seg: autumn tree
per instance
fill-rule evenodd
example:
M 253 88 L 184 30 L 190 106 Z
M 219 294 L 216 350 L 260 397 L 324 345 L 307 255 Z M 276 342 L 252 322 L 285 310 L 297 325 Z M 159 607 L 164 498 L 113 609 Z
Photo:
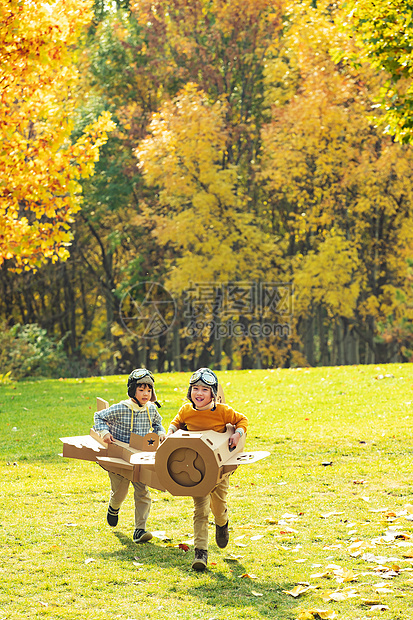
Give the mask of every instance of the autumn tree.
M 173 95 L 177 88 L 182 89 L 172 105 L 166 103 L 162 108 L 160 125 L 155 130 L 156 119 L 150 128 L 154 142 L 145 142 L 143 149 L 138 149 L 142 156 L 142 169 L 149 187 L 157 187 L 156 177 L 149 172 L 153 153 L 147 151 L 148 143 L 162 142 L 161 133 L 169 123 L 174 125 L 172 141 L 186 141 L 188 147 L 181 165 L 189 170 L 194 188 L 192 196 L 184 200 L 175 183 L 176 194 L 167 207 L 162 198 L 160 202 L 152 201 L 150 208 L 154 214 L 170 212 L 171 222 L 181 220 L 183 229 L 189 231 L 198 213 L 201 221 L 207 215 L 204 207 L 200 208 L 204 196 L 210 194 L 211 186 L 204 193 L 196 177 L 200 172 L 197 151 L 202 154 L 204 171 L 208 167 L 220 176 L 221 190 L 226 186 L 227 195 L 219 198 L 220 210 L 212 209 L 209 219 L 213 219 L 210 230 L 220 242 L 221 264 L 217 272 L 222 283 L 231 275 L 238 281 L 252 276 L 256 263 L 253 258 L 245 272 L 240 267 L 234 271 L 236 261 L 234 247 L 244 248 L 239 261 L 247 266 L 242 256 L 257 246 L 257 234 L 266 237 L 261 230 L 263 223 L 258 217 L 260 200 L 259 189 L 255 181 L 256 164 L 260 147 L 260 129 L 268 113 L 264 100 L 264 70 L 267 52 L 280 35 L 282 24 L 281 4 L 266 1 L 239 0 L 208 2 L 204 0 L 166 2 L 162 0 L 154 3 L 134 0 L 131 5 L 141 23 L 151 25 L 147 29 L 147 45 L 153 59 L 159 54 L 168 59 L 173 72 L 170 79 L 166 74 L 164 97 Z M 184 265 L 194 261 L 210 261 L 206 246 L 188 238 L 182 242 L 186 249 L 178 243 L 168 243 L 175 250 L 166 279 L 170 283 L 180 281 L 180 291 L 188 280 Z M 211 121 L 203 115 L 217 115 L 219 110 L 220 119 L 217 125 L 221 134 L 217 148 L 217 130 L 212 130 L 210 144 L 203 126 L 210 128 Z M 179 112 L 179 99 L 188 115 L 188 130 L 184 134 L 185 117 Z M 161 189 L 170 185 L 165 172 L 158 178 Z M 202 99 L 198 120 L 195 96 L 197 87 Z M 170 230 L 169 223 L 156 230 L 157 238 L 166 240 L 162 229 Z M 170 159 L 166 157 L 160 167 L 169 167 Z M 264 261 L 256 273 L 265 274 Z M 268 277 L 273 276 L 272 268 L 268 267 Z M 279 251 L 274 250 L 274 263 Z M 211 265 L 219 260 L 217 255 Z
M 81 207 L 81 188 L 79 180 L 92 174 L 99 155 L 99 149 L 106 141 L 106 132 L 114 128 L 108 113 L 103 113 L 98 120 L 86 126 L 74 142 L 71 137 L 75 121 L 77 72 L 74 63 L 74 46 L 91 18 L 90 2 L 75 2 L 71 0 L 60 0 L 52 5 L 14 0 L 0 0 L 0 32 L 3 45 L 0 54 L 1 89 L 0 126 L 2 145 L 0 160 L 2 172 L 0 183 L 0 265 L 5 261 L 17 271 L 37 268 L 47 260 L 67 259 L 72 236 L 70 230 L 74 215 Z
M 386 132 L 392 134 L 399 142 L 410 143 L 413 139 L 413 85 L 412 81 L 413 59 L 413 35 L 412 31 L 413 7 L 407 0 L 394 0 L 390 2 L 383 0 L 353 0 L 346 4 L 342 13 L 337 15 L 337 23 L 341 24 L 357 44 L 357 48 L 349 56 L 342 49 L 335 52 L 336 60 L 358 63 L 367 61 L 377 70 L 385 72 L 386 80 L 377 98 L 383 113 L 381 125 Z
M 288 238 L 288 251 L 296 284 L 296 309 L 301 318 L 298 325 L 310 363 L 314 363 L 314 330 L 318 331 L 320 351 L 325 350 L 328 328 L 335 325 L 333 363 L 356 362 L 361 347 L 365 361 L 386 359 L 387 352 L 377 343 L 378 325 L 395 304 L 395 289 L 404 277 L 404 254 L 411 243 L 410 226 L 412 214 L 413 185 L 408 171 L 413 160 L 409 149 L 395 143 L 375 126 L 369 114 L 374 96 L 380 87 L 380 77 L 368 68 L 337 66 L 331 58 L 331 49 L 342 41 L 342 35 L 335 27 L 330 9 L 306 7 L 291 15 L 291 25 L 285 44 L 290 51 L 268 66 L 269 93 L 279 93 L 273 107 L 273 119 L 263 131 L 262 179 L 266 180 L 269 213 L 278 232 Z

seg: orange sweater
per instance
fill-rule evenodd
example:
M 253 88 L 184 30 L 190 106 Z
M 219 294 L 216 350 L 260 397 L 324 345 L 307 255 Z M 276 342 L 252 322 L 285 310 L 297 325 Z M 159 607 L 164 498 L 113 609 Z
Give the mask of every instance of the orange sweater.
M 183 428 L 189 431 L 198 431 L 213 430 L 219 432 L 225 432 L 227 423 L 231 424 L 237 428 L 241 428 L 245 433 L 248 425 L 248 419 L 244 415 L 233 410 L 229 405 L 223 404 L 217 404 L 215 410 L 197 410 L 193 408 L 192 404 L 188 403 L 181 407 L 178 413 L 170 424 L 177 429 Z

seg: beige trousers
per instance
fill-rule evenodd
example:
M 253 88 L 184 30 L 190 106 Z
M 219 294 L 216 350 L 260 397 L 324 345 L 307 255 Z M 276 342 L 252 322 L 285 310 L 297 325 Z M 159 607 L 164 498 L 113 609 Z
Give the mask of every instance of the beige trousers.
M 134 485 L 135 522 L 135 528 L 141 529 L 145 529 L 151 506 L 151 497 L 147 486 L 139 482 L 132 482 L 120 475 L 108 471 L 111 484 L 110 498 L 109 502 L 111 507 L 116 509 L 120 507 L 123 502 L 126 498 L 130 484 Z
M 208 549 L 208 519 L 210 511 L 213 513 L 216 525 L 222 526 L 226 524 L 228 520 L 227 501 L 226 502 L 229 485 L 229 476 L 226 476 L 212 491 L 207 497 L 194 497 L 194 515 L 193 519 L 194 523 L 194 544 L 195 548 L 206 550 Z

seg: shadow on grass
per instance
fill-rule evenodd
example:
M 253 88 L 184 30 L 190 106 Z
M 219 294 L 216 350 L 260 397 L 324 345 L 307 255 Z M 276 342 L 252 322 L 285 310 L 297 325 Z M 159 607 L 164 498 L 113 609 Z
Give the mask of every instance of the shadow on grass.
M 194 581 L 192 585 L 186 584 L 186 595 L 199 598 L 205 604 L 214 607 L 232 608 L 238 610 L 247 607 L 252 608 L 264 617 L 275 617 L 286 620 L 295 617 L 293 613 L 297 606 L 297 602 L 286 595 L 281 591 L 291 589 L 295 584 L 285 582 L 279 583 L 271 578 L 271 566 L 268 570 L 268 578 L 264 580 L 253 579 L 246 576 L 248 572 L 247 568 L 240 562 L 222 558 L 231 573 L 230 576 L 212 561 L 206 571 L 198 573 L 192 570 L 193 546 L 186 552 L 176 547 L 166 547 L 160 544 L 154 539 L 147 543 L 136 545 L 130 536 L 120 531 L 112 532 L 122 545 L 122 549 L 115 552 L 106 552 L 102 549 L 101 556 L 107 559 L 132 560 L 136 558 L 142 563 L 160 570 L 177 570 L 193 577 Z M 170 586 L 171 591 L 175 590 L 174 586 Z

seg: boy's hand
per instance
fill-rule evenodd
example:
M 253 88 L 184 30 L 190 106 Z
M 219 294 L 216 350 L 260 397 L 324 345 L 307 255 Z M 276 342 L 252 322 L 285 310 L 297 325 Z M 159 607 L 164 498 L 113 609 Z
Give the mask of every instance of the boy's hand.
M 234 432 L 229 439 L 229 448 L 232 449 L 230 448 L 234 449 L 237 445 L 239 441 L 240 437 L 240 435 L 238 432 Z
M 165 442 L 166 436 L 165 434 L 164 434 L 160 434 L 159 437 L 159 441 L 161 444 L 164 440 Z
M 114 443 L 114 439 L 112 435 L 109 433 L 107 433 L 102 439 L 104 443 L 105 443 L 109 444 Z

